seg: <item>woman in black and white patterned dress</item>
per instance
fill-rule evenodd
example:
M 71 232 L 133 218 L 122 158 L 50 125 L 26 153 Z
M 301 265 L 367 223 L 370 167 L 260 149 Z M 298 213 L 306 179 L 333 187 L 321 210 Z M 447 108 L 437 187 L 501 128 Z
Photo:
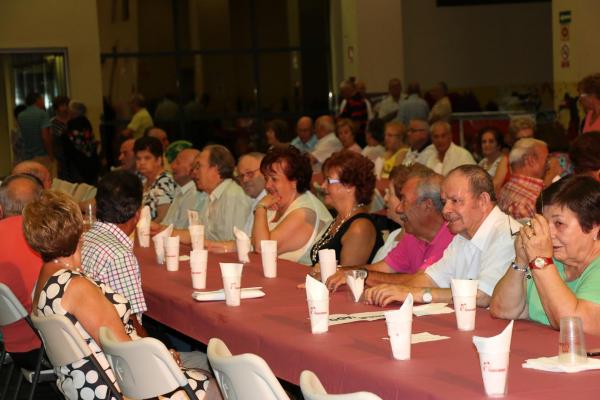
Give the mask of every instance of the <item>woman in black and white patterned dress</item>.
M 82 274 L 80 267 L 80 239 L 82 231 L 82 217 L 78 206 L 67 195 L 53 191 L 45 191 L 39 200 L 34 201 L 27 206 L 23 212 L 25 237 L 32 248 L 41 254 L 44 263 L 40 272 L 34 296 L 37 314 L 43 316 L 56 314 L 65 316 L 73 323 L 93 352 L 100 365 L 111 379 L 115 378 L 99 344 L 99 327 L 105 326 L 112 330 L 119 342 L 139 339 L 130 319 L 131 311 L 128 300 L 103 283 L 93 281 Z M 72 364 L 56 369 L 58 377 L 57 385 L 67 400 L 81 399 L 86 400 L 107 399 L 108 386 L 89 359 L 85 358 Z M 200 399 L 220 398 L 216 384 L 207 372 L 199 370 L 183 369 L 190 385 Z M 182 390 L 164 395 L 173 399 L 186 397 Z

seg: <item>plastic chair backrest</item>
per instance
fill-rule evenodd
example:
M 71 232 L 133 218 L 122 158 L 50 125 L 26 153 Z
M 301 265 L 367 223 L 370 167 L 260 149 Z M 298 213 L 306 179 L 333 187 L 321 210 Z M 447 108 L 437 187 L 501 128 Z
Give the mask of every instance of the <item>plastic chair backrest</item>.
M 233 356 L 223 341 L 213 337 L 209 342 L 207 350 L 208 358 L 225 400 L 289 400 L 288 396 L 266 362 L 259 356 L 252 354 L 244 354 Z
M 91 354 L 91 350 L 71 321 L 66 317 L 61 315 L 39 316 L 32 314 L 31 317 L 33 324 L 38 331 L 43 341 L 48 358 L 54 367 L 61 367 L 76 362 Z
M 29 316 L 27 312 L 21 303 L 16 297 L 12 291 L 6 284 L 0 283 L 0 326 L 7 326 Z
M 114 373 L 122 392 L 125 397 L 140 399 L 156 397 L 187 385 L 187 379 L 175 362 L 171 354 L 161 341 L 148 337 L 133 341 L 117 342 L 111 330 L 105 327 L 100 327 L 100 339 L 101 345 Z
M 305 400 L 380 400 L 382 399 L 378 396 L 369 392 L 358 392 L 346 394 L 327 394 L 327 393 L 319 379 L 312 371 L 304 370 L 300 376 L 300 387 Z

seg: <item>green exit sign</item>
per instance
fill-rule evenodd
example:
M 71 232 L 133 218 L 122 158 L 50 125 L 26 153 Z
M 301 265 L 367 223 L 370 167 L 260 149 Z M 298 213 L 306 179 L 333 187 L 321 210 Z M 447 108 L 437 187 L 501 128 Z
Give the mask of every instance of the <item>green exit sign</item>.
M 571 23 L 571 12 L 570 10 L 568 11 L 560 11 L 559 14 L 559 20 L 560 24 L 567 24 Z

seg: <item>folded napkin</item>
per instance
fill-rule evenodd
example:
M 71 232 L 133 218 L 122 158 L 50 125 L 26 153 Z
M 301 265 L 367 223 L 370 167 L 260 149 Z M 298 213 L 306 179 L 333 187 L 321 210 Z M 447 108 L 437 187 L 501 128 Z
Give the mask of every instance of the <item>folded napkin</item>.
M 137 224 L 137 227 L 150 227 L 151 221 L 151 212 L 149 206 L 144 206 L 141 211 L 140 213 L 140 217 Z
M 574 373 L 589 370 L 600 369 L 600 360 L 591 358 L 587 358 L 587 362 L 576 365 L 561 365 L 558 360 L 558 355 L 553 357 L 543 357 L 535 359 L 527 359 L 522 365 L 523 368 L 534 369 L 551 372 L 557 372 Z
M 199 215 L 197 211 L 188 209 L 187 211 L 188 217 L 188 225 L 191 226 L 195 225 L 199 225 Z
M 449 337 L 440 335 L 432 334 L 428 332 L 423 332 L 419 333 L 416 333 L 411 335 L 411 344 L 423 343 L 427 342 L 443 340 L 449 339 Z M 383 340 L 389 340 L 389 337 L 384 337 Z
M 171 236 L 173 229 L 173 224 L 170 224 L 167 228 L 153 236 L 153 239 L 160 237 L 164 238 L 169 237 Z
M 418 306 L 413 307 L 413 314 L 418 317 L 428 315 L 445 314 L 454 312 L 453 308 L 447 307 L 447 303 L 429 303 L 431 304 L 426 304 Z
M 225 301 L 225 294 L 224 289 L 218 289 L 220 290 L 206 292 L 204 291 L 194 291 L 191 296 L 197 301 Z M 250 299 L 264 297 L 265 293 L 261 290 L 260 291 L 261 287 L 257 287 L 253 288 L 241 288 L 241 299 Z
M 413 306 L 413 297 L 410 292 L 401 306 L 398 310 L 388 311 L 384 312 L 384 317 L 385 315 L 386 322 L 400 322 L 410 320 L 412 320 Z
M 478 336 L 473 336 L 472 340 L 477 349 L 479 353 L 495 354 L 502 353 L 506 353 L 510 351 L 510 347 L 512 334 L 513 325 L 514 321 L 511 321 L 503 331 L 499 334 L 495 336 L 486 338 Z
M 306 275 L 305 288 L 306 286 L 306 295 L 308 300 L 318 301 L 319 300 L 324 300 L 329 298 L 329 292 L 326 286 L 321 282 L 313 278 L 309 275 Z
M 236 245 L 238 254 L 238 258 L 240 262 L 245 263 L 249 262 L 249 258 L 248 254 L 251 249 L 251 244 L 250 239 L 246 233 L 242 230 L 234 226 L 233 229 L 233 233 L 236 240 Z
M 346 282 L 352 293 L 355 302 L 358 302 L 360 299 L 364 290 L 364 282 L 365 280 L 364 275 L 364 271 L 354 270 L 346 273 Z
M 320 268 L 321 279 L 324 284 L 331 275 L 335 274 L 337 267 L 336 253 L 334 249 L 322 249 L 318 251 L 318 256 Z

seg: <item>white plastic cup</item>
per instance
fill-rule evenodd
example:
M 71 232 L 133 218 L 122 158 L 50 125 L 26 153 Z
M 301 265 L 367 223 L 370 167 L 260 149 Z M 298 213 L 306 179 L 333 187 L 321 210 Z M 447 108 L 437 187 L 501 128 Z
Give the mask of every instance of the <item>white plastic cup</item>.
M 241 263 L 247 263 L 249 262 L 249 258 L 248 253 L 249 253 L 251 249 L 251 245 L 250 240 L 242 239 L 237 239 L 236 237 L 236 245 L 238 257 L 238 261 Z
M 235 263 L 220 263 L 224 291 L 226 303 L 227 306 L 239 306 L 241 301 L 241 276 L 243 264 Z
M 165 262 L 165 250 L 164 237 L 162 236 L 156 236 L 152 238 L 152 239 L 154 246 L 156 257 L 157 263 L 160 264 L 164 264 Z
M 329 317 L 329 298 L 321 300 L 315 300 L 309 299 L 307 300 L 308 304 L 311 327 L 311 332 L 314 334 L 326 333 L 328 331 Z
M 566 316 L 560 319 L 559 349 L 558 356 L 559 363 L 563 365 L 580 365 L 587 362 L 587 357 L 583 324 L 580 317 Z
M 475 329 L 476 309 L 476 296 L 470 296 L 466 297 L 460 296 L 453 296 L 454 307 L 458 330 L 463 331 L 472 331 Z
M 502 397 L 506 395 L 507 391 L 507 382 L 509 363 L 509 352 L 504 352 L 500 353 L 479 353 L 480 363 L 483 382 L 486 395 L 490 397 Z
M 179 235 L 174 237 L 167 237 L 165 241 L 165 245 L 166 263 L 167 271 L 172 272 L 178 271 L 179 267 Z
M 204 225 L 190 225 L 188 229 L 189 229 L 190 236 L 192 248 L 194 250 L 200 250 L 204 249 L 204 239 L 205 229 Z
M 194 289 L 206 289 L 207 266 L 207 262 L 208 250 L 192 250 L 190 254 L 190 263 L 192 279 L 192 285 Z
M 149 226 L 141 225 L 142 226 L 137 226 L 137 232 L 138 240 L 140 247 L 150 247 L 150 228 Z
M 277 240 L 261 240 L 261 256 L 264 276 L 267 278 L 277 278 Z
M 386 321 L 387 330 L 394 359 L 399 360 L 410 360 L 411 356 L 411 346 L 412 324 L 412 319 L 405 319 L 407 320 L 395 321 Z
M 335 250 L 329 249 L 322 249 L 318 251 L 319 264 L 320 266 L 321 279 L 322 283 L 326 283 L 327 279 L 331 276 L 335 274 L 337 267 L 337 263 L 335 254 Z

